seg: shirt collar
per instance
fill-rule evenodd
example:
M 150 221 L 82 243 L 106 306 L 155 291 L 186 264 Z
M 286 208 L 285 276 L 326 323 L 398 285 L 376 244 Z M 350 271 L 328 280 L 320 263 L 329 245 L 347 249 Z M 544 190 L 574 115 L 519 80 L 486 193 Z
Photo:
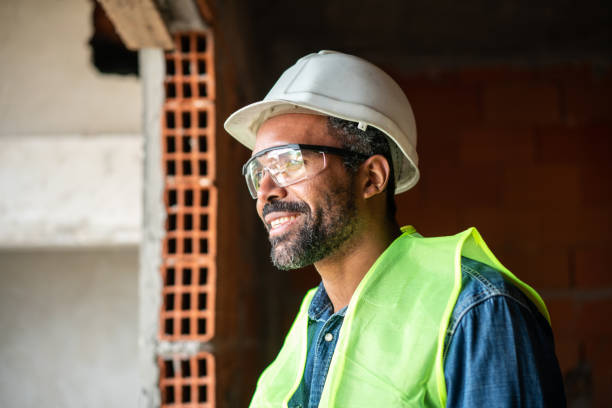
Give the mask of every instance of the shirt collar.
M 317 290 L 314 295 L 308 310 L 308 315 L 311 320 L 322 320 L 324 321 L 334 314 L 344 317 L 346 313 L 347 306 L 346 306 L 337 312 L 333 314 L 333 306 L 326 291 L 322 281 L 319 285 Z

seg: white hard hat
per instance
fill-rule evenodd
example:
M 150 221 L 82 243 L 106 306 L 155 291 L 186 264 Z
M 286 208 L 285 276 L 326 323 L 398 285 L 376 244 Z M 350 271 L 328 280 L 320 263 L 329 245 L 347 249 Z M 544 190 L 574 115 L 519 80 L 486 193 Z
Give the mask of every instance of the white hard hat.
M 253 149 L 257 132 L 261 124 L 269 118 L 280 114 L 306 112 L 323 114 L 357 122 L 360 129 L 372 126 L 384 132 L 394 143 L 390 143 L 396 184 L 395 195 L 403 192 L 415 185 L 419 178 L 415 120 L 409 101 L 397 83 L 383 71 L 374 65 L 358 57 L 331 51 L 321 51 L 301 58 L 295 64 L 285 71 L 263 100 L 249 105 L 233 113 L 225 122 L 224 126 L 227 132 L 248 148 Z

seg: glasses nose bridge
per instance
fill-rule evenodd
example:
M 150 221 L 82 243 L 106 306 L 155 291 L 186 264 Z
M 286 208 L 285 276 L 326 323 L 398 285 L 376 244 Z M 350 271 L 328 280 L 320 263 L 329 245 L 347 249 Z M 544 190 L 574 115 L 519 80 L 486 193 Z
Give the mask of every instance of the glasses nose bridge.
M 279 186 L 279 183 L 275 175 L 279 173 L 279 171 L 267 166 L 263 166 L 262 170 L 263 174 L 263 175 L 260 181 L 260 187 L 263 183 L 263 182 L 266 178 L 266 176 L 270 177 L 272 181 L 275 185 Z

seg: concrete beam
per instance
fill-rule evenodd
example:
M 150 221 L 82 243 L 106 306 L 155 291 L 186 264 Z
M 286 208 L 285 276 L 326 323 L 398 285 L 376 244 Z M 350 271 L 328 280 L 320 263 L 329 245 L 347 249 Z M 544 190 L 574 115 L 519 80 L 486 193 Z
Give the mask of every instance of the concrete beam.
M 134 50 L 149 47 L 154 48 L 173 49 L 173 42 L 167 27 L 154 1 L 155 0 L 99 0 L 127 48 Z
M 41 136 L 7 136 L 0 138 L 0 247 L 11 248 L 138 245 L 141 235 L 140 227 L 141 211 L 140 200 L 142 184 L 141 168 L 142 152 L 142 138 L 139 134 L 77 135 L 47 135 Z

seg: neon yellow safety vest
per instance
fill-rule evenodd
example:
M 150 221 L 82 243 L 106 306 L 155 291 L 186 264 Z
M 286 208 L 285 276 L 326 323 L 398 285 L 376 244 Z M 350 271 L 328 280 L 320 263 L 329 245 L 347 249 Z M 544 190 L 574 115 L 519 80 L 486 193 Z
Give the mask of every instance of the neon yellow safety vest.
M 349 303 L 325 383 L 319 407 L 381 408 L 402 407 L 445 407 L 446 391 L 443 368 L 443 345 L 449 320 L 461 289 L 461 255 L 486 264 L 498 270 L 529 297 L 548 320 L 549 315 L 541 298 L 533 289 L 518 279 L 495 258 L 474 227 L 453 236 L 423 238 L 411 227 L 404 227 L 402 235 L 393 242 L 375 262 L 358 286 Z M 250 408 L 285 407 L 300 384 L 306 362 L 308 309 L 316 288 L 306 294 L 295 320 L 276 359 L 261 375 Z

